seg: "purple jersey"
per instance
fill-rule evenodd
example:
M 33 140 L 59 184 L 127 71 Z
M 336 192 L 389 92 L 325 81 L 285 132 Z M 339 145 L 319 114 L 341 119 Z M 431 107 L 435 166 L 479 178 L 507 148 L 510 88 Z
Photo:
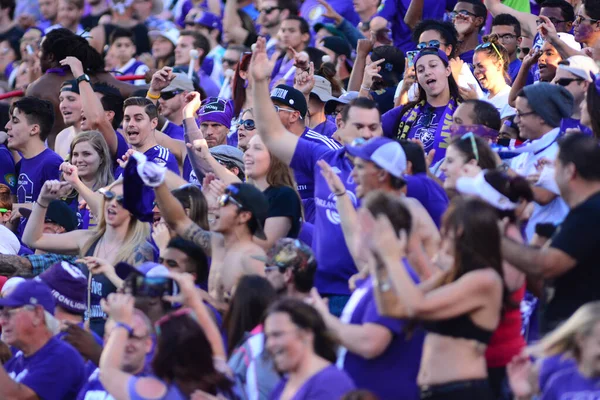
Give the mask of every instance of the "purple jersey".
M 540 400 L 565 400 L 588 399 L 596 399 L 600 398 L 600 378 L 596 377 L 587 377 L 581 374 L 581 373 L 575 364 L 571 367 L 565 367 L 554 373 L 548 380 L 541 395 Z
M 313 142 L 301 137 L 298 142 L 295 152 L 290 165 L 296 173 L 302 173 L 305 177 L 313 177 L 315 212 L 315 226 L 312 247 L 315 253 L 318 267 L 315 276 L 314 286 L 318 289 L 319 293 L 329 295 L 349 295 L 348 279 L 357 272 L 354 262 L 346 246 L 337 211 L 335 195 L 331 191 L 327 183 L 321 174 L 321 170 L 315 163 L 321 159 L 326 161 L 338 175 L 346 187 L 347 193 L 354 205 L 358 207 L 358 201 L 354 192 L 356 185 L 350 175 L 353 168 L 351 162 L 347 159 L 345 149 L 334 150 L 322 144 Z
M 163 147 L 159 145 L 157 145 L 144 152 L 144 154 L 149 162 L 151 161 L 159 165 L 164 166 L 179 176 L 180 173 L 177 161 L 175 157 L 168 149 Z M 115 172 L 115 177 L 120 177 L 123 173 L 123 169 L 119 166 Z
M 301 197 L 304 209 L 305 221 L 312 223 L 314 223 L 315 216 L 314 193 L 314 177 L 312 172 L 308 174 L 301 170 L 294 169 L 294 177 L 297 184 L 297 189 Z M 301 137 L 307 140 L 326 147 L 327 149 L 336 150 L 340 148 L 340 145 L 334 140 L 313 131 L 307 128 L 306 127 Z
M 339 399 L 348 392 L 354 390 L 355 386 L 350 377 L 344 372 L 332 365 L 323 369 L 308 379 L 304 383 L 297 391 L 291 400 L 326 400 Z M 288 379 L 284 377 L 275 388 L 270 396 L 270 400 L 279 400 L 282 395 Z
M 113 173 L 115 177 L 118 177 L 117 172 L 117 170 L 119 167 L 117 160 L 122 158 L 122 156 L 131 148 L 123 135 L 123 134 L 117 131 L 116 133 L 115 131 L 117 138 L 117 150 L 113 165 Z
M 331 138 L 336 131 L 337 131 L 337 127 L 336 124 L 328 119 L 315 127 L 313 130 L 314 131 L 325 136 L 329 138 Z
M 112 400 L 113 398 L 104 387 L 100 381 L 99 374 L 100 373 L 99 368 L 95 368 L 89 376 L 89 378 L 80 391 L 77 397 L 77 400 Z M 135 376 L 147 376 L 151 375 L 149 365 L 146 365 L 143 371 Z
M 173 139 L 184 141 L 184 131 L 183 127 L 175 124 L 167 120 L 161 131 L 168 136 Z
M 341 319 L 345 323 L 361 325 L 366 324 L 374 324 L 384 327 L 393 335 L 389 344 L 382 354 L 372 359 L 366 359 L 343 348 L 338 351 L 338 367 L 347 372 L 357 386 L 368 390 L 376 394 L 380 400 L 392 400 L 398 398 L 398 394 L 402 393 L 402 399 L 411 400 L 419 400 L 419 392 L 416 382 L 420 364 L 424 333 L 423 329 L 418 329 L 408 337 L 404 330 L 409 321 L 381 316 L 378 312 L 373 290 L 372 279 L 369 277 L 359 285 L 352 295 L 342 312 Z M 419 281 L 417 276 L 412 269 L 405 264 L 408 271 L 415 282 Z
M 16 192 L 16 182 L 17 184 L 15 164 L 12 155 L 10 151 L 3 143 L 0 147 L 0 183 L 8 186 L 13 194 L 17 193 Z
M 5 370 L 13 380 L 26 386 L 35 392 L 40 399 L 49 400 L 70 400 L 75 399 L 84 381 L 84 363 L 82 357 L 72 346 L 54 337 L 41 348 L 33 354 L 27 357 L 19 350 L 4 366 Z

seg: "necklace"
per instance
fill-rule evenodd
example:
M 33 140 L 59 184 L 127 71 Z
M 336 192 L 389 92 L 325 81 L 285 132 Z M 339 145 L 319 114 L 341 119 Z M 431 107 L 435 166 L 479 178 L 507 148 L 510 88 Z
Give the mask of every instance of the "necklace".
M 103 254 L 105 259 L 107 258 L 108 254 L 112 254 L 112 252 L 120 245 L 118 244 L 116 245 L 111 248 L 109 248 L 109 252 L 107 254 L 106 247 L 106 241 L 104 235 L 101 240 L 102 240 L 102 244 Z

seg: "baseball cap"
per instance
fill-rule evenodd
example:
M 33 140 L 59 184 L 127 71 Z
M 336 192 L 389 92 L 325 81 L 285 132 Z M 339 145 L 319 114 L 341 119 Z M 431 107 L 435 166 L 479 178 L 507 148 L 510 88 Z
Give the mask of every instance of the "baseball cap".
M 219 145 L 213 147 L 209 150 L 212 156 L 218 161 L 222 162 L 231 163 L 238 167 L 242 172 L 245 171 L 245 168 L 243 160 L 243 152 L 236 147 L 231 146 L 227 145 Z
M 175 27 L 171 27 L 167 29 L 162 31 L 160 30 L 153 30 L 148 33 L 150 39 L 155 39 L 159 37 L 162 37 L 168 40 L 175 46 L 176 46 L 180 35 L 180 31 Z
M 566 71 L 588 82 L 593 82 L 593 77 L 600 72 L 600 69 L 596 63 L 593 59 L 587 56 L 581 55 L 570 56 L 567 60 L 566 59 L 564 64 L 559 64 L 558 68 Z
M 86 311 L 87 289 L 87 278 L 78 267 L 65 261 L 54 264 L 54 265 L 35 278 L 35 279 L 45 283 L 49 287 L 57 305 L 74 314 L 82 314 Z
M 310 268 L 316 268 L 316 260 L 313 252 L 310 247 L 305 244 L 298 239 L 286 238 L 281 238 L 271 247 L 266 256 L 253 256 L 253 258 L 263 262 L 268 266 L 273 266 L 281 268 L 287 268 L 291 267 L 295 270 L 304 270 Z
M 206 122 L 215 122 L 230 128 L 233 117 L 233 107 L 232 102 L 226 99 L 211 97 L 203 101 L 199 113 L 199 123 Z
M 261 191 L 251 184 L 241 183 L 238 183 L 227 186 L 226 190 L 226 194 L 228 194 L 238 201 L 244 210 L 250 211 L 257 227 L 253 235 L 260 239 L 266 240 L 266 236 L 264 232 L 264 224 L 267 217 L 269 206 L 266 196 Z
M 350 45 L 347 40 L 346 40 L 341 37 L 333 36 L 323 38 L 322 42 L 324 47 L 332 51 L 337 54 L 346 56 L 347 59 L 350 59 L 352 54 L 352 49 Z
M 296 89 L 291 86 L 281 84 L 272 89 L 270 96 L 272 101 L 281 103 L 292 108 L 293 109 L 300 112 L 301 117 L 303 118 L 306 116 L 308 109 L 306 99 L 303 93 Z
M 558 35 L 561 40 L 567 45 L 573 49 L 577 51 L 581 51 L 582 47 L 580 43 L 576 41 L 574 35 L 564 32 L 559 32 Z
M 473 195 L 478 197 L 494 207 L 501 210 L 514 210 L 518 205 L 498 191 L 491 185 L 487 181 L 485 178 L 485 171 L 481 171 L 476 177 L 461 177 L 457 179 L 456 185 L 456 189 L 460 194 Z
M 46 213 L 45 220 L 62 226 L 68 232 L 75 230 L 79 223 L 77 215 L 64 201 L 58 200 L 54 200 L 49 203 Z M 24 208 L 19 208 L 19 212 L 24 218 L 29 218 L 32 210 Z
M 407 167 L 407 162 L 406 155 L 401 145 L 395 140 L 383 137 L 377 137 L 371 139 L 360 145 L 350 146 L 346 146 L 346 151 L 351 155 L 374 163 L 378 166 L 397 178 L 402 178 Z
M 348 104 L 359 96 L 359 92 L 355 91 L 350 91 L 343 94 L 338 98 L 333 98 L 327 101 L 325 107 L 325 114 L 331 114 L 335 111 L 335 107 L 339 104 L 343 104 L 344 105 Z
M 204 12 L 194 20 L 194 23 L 205 27 L 211 29 L 216 29 L 220 32 L 224 31 L 223 30 L 222 25 L 220 18 L 214 14 L 209 12 Z
M 332 94 L 332 86 L 330 81 L 323 77 L 315 74 L 314 78 L 315 84 L 311 92 L 311 93 L 318 97 L 321 102 L 325 103 L 330 100 L 336 98 Z
M 0 225 L 0 254 L 7 255 L 18 255 L 20 248 L 20 243 L 18 239 L 15 234 L 3 225 Z
M 45 311 L 53 315 L 55 310 L 55 301 L 50 288 L 43 282 L 35 280 L 26 280 L 20 283 L 16 288 L 5 297 L 0 299 L 0 307 L 20 307 L 28 305 L 36 306 L 39 305 L 43 307 Z
M 10 278 L 3 284 L 1 291 L 0 289 L 0 297 L 4 297 L 8 296 L 11 292 L 15 290 L 18 285 L 26 281 L 26 279 L 22 277 L 15 276 Z
M 185 91 L 190 92 L 194 91 L 194 87 L 192 79 L 188 78 L 187 74 L 180 72 L 176 72 L 178 73 L 174 73 L 175 77 L 170 83 L 167 87 L 162 90 L 161 89 L 161 93 L 177 91 Z
M 336 28 L 334 24 L 328 23 L 318 23 L 314 25 L 313 29 L 315 33 L 318 33 L 323 28 L 327 30 L 330 34 L 335 35 L 332 37 L 334 37 L 344 38 L 345 37 L 342 31 Z

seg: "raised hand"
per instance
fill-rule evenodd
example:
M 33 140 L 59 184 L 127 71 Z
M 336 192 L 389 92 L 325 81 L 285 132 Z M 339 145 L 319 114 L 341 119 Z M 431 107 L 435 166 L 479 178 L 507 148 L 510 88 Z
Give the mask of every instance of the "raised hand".
M 187 144 L 188 147 L 193 149 L 197 154 L 200 157 L 205 160 L 207 159 L 211 156 L 209 148 L 205 139 L 198 139 L 193 141 L 193 144 Z
M 313 88 L 315 84 L 314 73 L 314 63 L 310 62 L 308 70 L 303 70 L 299 68 L 296 68 L 295 75 L 294 84 L 294 88 L 306 95 L 309 95 Z
M 522 354 L 515 356 L 507 366 L 507 374 L 510 387 L 516 398 L 527 398 L 533 395 L 535 386 L 532 382 L 532 375 L 533 365 L 529 358 L 526 354 Z
M 73 76 L 76 78 L 84 74 L 84 69 L 82 63 L 78 58 L 70 56 L 69 56 L 64 59 L 60 61 L 60 65 L 65 66 L 69 66 L 71 70 Z
M 344 18 L 325 0 L 317 0 L 319 4 L 323 6 L 326 10 L 324 14 L 323 15 L 324 17 L 332 19 L 338 25 L 342 23 Z
M 369 39 L 359 39 L 357 43 L 357 57 L 365 57 L 372 51 L 373 47 L 373 43 L 374 42 Z
M 528 53 L 524 58 L 522 62 L 522 67 L 520 68 L 529 68 L 536 64 L 543 53 L 541 49 L 540 49 L 533 51 L 533 50 Z
M 201 107 L 201 103 L 202 101 L 201 96 L 199 92 L 194 91 L 187 94 L 184 99 L 185 105 L 183 110 L 184 118 L 193 118 Z
M 381 69 L 380 64 L 384 63 L 386 59 L 381 59 L 374 62 L 373 63 L 368 55 L 367 57 L 367 64 L 364 71 L 362 85 L 365 89 L 368 88 L 370 89 L 373 83 L 375 78 L 381 79 L 381 75 L 379 73 Z
M 58 169 L 62 172 L 62 176 L 65 181 L 75 186 L 81 182 L 78 176 L 78 168 L 74 165 L 73 165 L 68 162 L 63 162 Z
M 338 196 L 344 193 L 346 189 L 339 176 L 335 173 L 331 167 L 325 160 L 320 160 L 316 162 L 321 169 L 321 175 L 323 176 L 333 194 L 338 195 Z
M 166 66 L 161 69 L 155 72 L 152 77 L 150 85 L 150 90 L 155 93 L 160 93 L 164 89 L 169 86 L 170 83 L 174 80 L 176 75 L 172 72 L 172 68 L 167 66 Z
M 153 227 L 152 236 L 155 243 L 160 251 L 166 249 L 171 237 L 169 230 L 165 222 L 159 222 Z
M 101 300 L 101 304 L 103 311 L 107 313 L 114 321 L 126 324 L 131 326 L 133 320 L 134 306 L 134 297 L 128 294 L 112 293 L 107 298 Z
M 135 150 L 131 149 L 130 149 L 120 158 L 122 159 L 117 159 L 117 162 L 121 168 L 125 168 L 130 157 L 134 154 Z
M 43 201 L 42 206 L 47 206 L 53 200 L 59 199 L 67 196 L 71 192 L 72 188 L 71 184 L 69 182 L 54 180 L 47 180 L 44 184 L 41 190 L 38 201 L 41 200 Z
M 545 16 L 541 15 L 538 18 L 543 22 L 537 26 L 537 30 L 542 38 L 545 40 L 552 40 L 559 37 L 555 26 L 549 18 Z

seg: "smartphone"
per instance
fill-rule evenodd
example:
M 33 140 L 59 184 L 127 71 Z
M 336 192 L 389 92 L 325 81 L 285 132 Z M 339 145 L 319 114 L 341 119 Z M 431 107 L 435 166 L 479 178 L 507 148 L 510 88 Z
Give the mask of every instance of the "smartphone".
M 142 297 L 161 298 L 168 295 L 173 296 L 179 292 L 179 288 L 173 279 L 164 277 L 149 277 L 140 275 L 133 278 L 131 295 L 138 297 Z
M 418 50 L 414 50 L 412 51 L 408 51 L 406 52 L 406 56 L 408 64 L 409 69 L 410 68 L 414 66 L 414 60 L 417 55 L 419 52 Z

